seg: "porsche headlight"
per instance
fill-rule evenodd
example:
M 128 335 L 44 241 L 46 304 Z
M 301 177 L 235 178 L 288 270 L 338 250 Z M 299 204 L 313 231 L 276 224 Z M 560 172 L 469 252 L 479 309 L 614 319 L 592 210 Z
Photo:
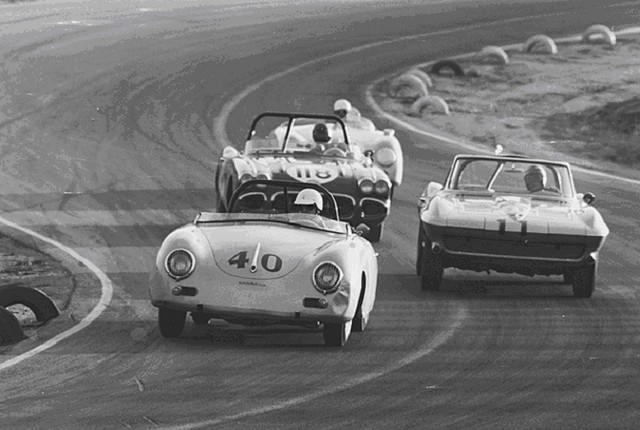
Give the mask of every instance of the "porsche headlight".
M 373 192 L 374 188 L 374 184 L 371 180 L 365 179 L 360 182 L 359 187 L 362 193 L 365 194 L 370 194 Z
M 387 182 L 383 180 L 380 180 L 375 183 L 374 189 L 376 193 L 377 194 L 381 196 L 387 196 L 389 192 L 389 186 Z
M 195 267 L 195 259 L 192 253 L 184 249 L 179 249 L 171 252 L 165 262 L 165 268 L 168 274 L 175 279 L 182 279 L 188 277 L 193 271 Z
M 383 147 L 374 153 L 374 158 L 376 162 L 382 166 L 387 167 L 391 166 L 396 162 L 397 158 L 396 154 L 391 148 L 387 147 Z
M 320 292 L 324 294 L 329 294 L 335 292 L 339 287 L 342 276 L 342 272 L 336 264 L 329 262 L 324 262 L 317 266 L 313 274 L 313 279 L 314 287 Z

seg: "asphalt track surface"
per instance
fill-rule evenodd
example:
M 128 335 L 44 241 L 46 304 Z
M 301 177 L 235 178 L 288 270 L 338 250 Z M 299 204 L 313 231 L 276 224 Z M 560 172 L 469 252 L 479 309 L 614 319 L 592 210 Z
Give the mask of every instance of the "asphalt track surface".
M 219 326 L 204 328 L 188 325 L 181 339 L 163 340 L 156 327 L 155 311 L 148 303 L 146 283 L 158 245 L 171 229 L 192 219 L 198 210 L 214 207 L 213 168 L 226 139 L 239 145 L 253 116 L 265 110 L 328 111 L 335 98 L 348 97 L 381 127 L 392 126 L 366 106 L 365 86 L 382 75 L 425 61 L 476 50 L 487 44 L 512 44 L 538 32 L 556 36 L 579 33 L 594 22 L 615 25 L 638 23 L 640 12 L 637 2 L 587 1 L 460 1 L 343 2 L 198 1 L 160 2 L 41 1 L 0 5 L 0 149 L 0 208 L 3 218 L 51 239 L 44 247 L 81 258 L 76 271 L 94 279 L 95 288 L 78 288 L 72 302 L 74 321 L 90 316 L 76 332 L 35 355 L 20 359 L 38 340 L 21 344 L 0 358 L 1 428 L 222 428 L 226 429 L 449 428 L 637 428 L 640 417 L 640 303 L 637 291 L 640 250 L 637 214 L 640 191 L 637 184 L 576 173 L 578 189 L 592 192 L 612 232 L 601 255 L 599 286 L 591 300 L 576 300 L 558 278 L 477 274 L 449 270 L 441 292 L 422 292 L 414 272 L 417 199 L 427 180 L 443 180 L 452 156 L 461 149 L 394 126 L 405 150 L 405 184 L 397 191 L 383 240 L 376 246 L 380 256 L 378 298 L 368 331 L 353 336 L 342 350 L 322 347 L 322 334 L 283 329 L 251 329 Z M 40 331 L 41 343 L 54 337 L 53 328 Z

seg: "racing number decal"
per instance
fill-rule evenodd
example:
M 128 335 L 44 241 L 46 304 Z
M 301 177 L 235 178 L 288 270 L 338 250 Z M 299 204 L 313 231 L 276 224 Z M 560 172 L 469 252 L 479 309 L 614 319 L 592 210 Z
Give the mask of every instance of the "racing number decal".
M 270 272 L 277 272 L 281 270 L 282 266 L 282 259 L 278 256 L 274 254 L 264 254 L 261 259 L 261 266 L 266 270 Z M 238 269 L 243 269 L 249 262 L 249 258 L 247 257 L 248 251 L 242 251 L 232 256 L 228 261 L 229 266 L 237 266 Z
M 337 170 L 330 166 L 321 166 L 310 164 L 293 164 L 287 168 L 286 173 L 292 178 L 302 182 L 308 182 L 325 183 L 330 182 L 337 178 L 338 176 Z

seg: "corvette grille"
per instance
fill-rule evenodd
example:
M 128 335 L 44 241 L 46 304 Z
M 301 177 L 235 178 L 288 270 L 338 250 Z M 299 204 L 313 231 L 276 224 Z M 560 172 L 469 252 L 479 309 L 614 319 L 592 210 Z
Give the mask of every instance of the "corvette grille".
M 448 251 L 453 252 L 511 257 L 559 259 L 580 259 L 584 254 L 586 250 L 584 244 L 567 243 L 530 242 L 522 239 L 518 240 L 502 240 L 470 237 L 466 236 L 444 235 L 443 238 L 445 246 Z
M 380 201 L 372 199 L 363 199 L 361 203 L 362 205 L 362 211 L 365 218 L 375 218 L 385 216 L 387 212 L 386 206 Z
M 338 207 L 338 213 L 341 220 L 349 219 L 353 217 L 355 209 L 355 203 L 353 199 L 348 196 L 338 195 L 334 194 L 335 199 Z

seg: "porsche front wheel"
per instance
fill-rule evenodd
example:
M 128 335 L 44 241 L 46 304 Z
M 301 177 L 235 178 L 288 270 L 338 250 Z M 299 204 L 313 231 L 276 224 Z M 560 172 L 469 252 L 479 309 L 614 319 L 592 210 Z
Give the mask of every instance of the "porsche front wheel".
M 442 281 L 444 269 L 441 256 L 432 252 L 429 241 L 427 241 L 421 251 L 420 267 L 421 275 L 421 286 L 422 290 L 430 290 L 434 291 L 438 290 Z
M 422 272 L 422 264 L 423 244 L 424 238 L 422 228 L 420 224 L 419 227 L 417 244 L 417 248 L 416 269 L 416 275 L 421 276 Z
M 597 262 L 587 266 L 583 266 L 577 269 L 572 273 L 571 278 L 573 293 L 574 297 L 579 298 L 590 298 L 595 289 L 596 283 Z
M 350 335 L 351 331 L 352 321 L 349 321 L 345 323 L 324 323 L 323 330 L 324 342 L 326 346 L 339 347 L 344 346 Z
M 186 312 L 165 308 L 159 308 L 158 313 L 158 322 L 161 335 L 166 338 L 174 338 L 178 337 L 184 328 L 186 317 Z

